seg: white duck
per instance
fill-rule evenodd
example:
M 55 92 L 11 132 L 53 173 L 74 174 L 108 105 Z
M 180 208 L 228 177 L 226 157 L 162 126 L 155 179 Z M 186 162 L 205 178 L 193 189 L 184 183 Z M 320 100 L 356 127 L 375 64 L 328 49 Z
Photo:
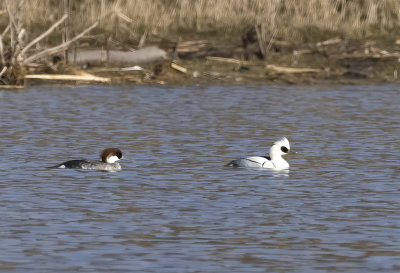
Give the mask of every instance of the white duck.
M 269 152 L 269 156 L 253 156 L 234 160 L 227 164 L 227 166 L 238 167 L 249 167 L 275 169 L 279 170 L 284 169 L 289 169 L 289 163 L 281 156 L 288 154 L 290 151 L 290 145 L 288 140 L 285 136 L 275 142 L 271 147 Z

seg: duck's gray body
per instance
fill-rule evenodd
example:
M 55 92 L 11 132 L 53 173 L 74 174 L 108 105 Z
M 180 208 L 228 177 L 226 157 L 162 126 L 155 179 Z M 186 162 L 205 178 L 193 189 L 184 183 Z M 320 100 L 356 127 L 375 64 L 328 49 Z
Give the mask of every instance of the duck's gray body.
M 82 169 L 88 170 L 111 171 L 121 171 L 121 165 L 117 161 L 123 158 L 121 150 L 117 148 L 108 148 L 103 150 L 100 156 L 102 160 L 88 160 L 84 159 L 67 161 L 63 163 L 57 165 L 52 168 L 65 168 Z
M 114 171 L 119 171 L 121 170 L 121 166 L 118 162 L 112 163 L 107 163 L 97 160 L 87 160 L 84 159 L 80 160 L 70 160 L 55 166 L 55 168 L 71 168 L 78 169 L 93 170 Z

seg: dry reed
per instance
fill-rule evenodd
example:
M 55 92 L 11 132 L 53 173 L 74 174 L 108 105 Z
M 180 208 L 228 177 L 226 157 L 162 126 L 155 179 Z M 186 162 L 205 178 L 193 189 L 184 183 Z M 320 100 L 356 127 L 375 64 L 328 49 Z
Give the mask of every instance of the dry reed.
M 100 20 L 99 28 L 110 36 L 122 39 L 127 38 L 138 39 L 145 31 L 165 37 L 175 37 L 186 34 L 213 34 L 224 39 L 238 37 L 247 29 L 256 24 L 261 24 L 267 34 L 275 33 L 277 38 L 296 41 L 313 39 L 309 30 L 313 28 L 315 36 L 330 34 L 358 38 L 373 36 L 398 34 L 398 29 L 400 22 L 400 0 L 270 0 L 266 1 L 260 0 L 123 0 L 69 0 L 71 4 L 71 15 L 70 22 L 72 32 L 77 32 L 95 21 Z M 36 35 L 60 18 L 63 12 L 62 1 L 42 0 L 25 1 L 25 23 L 27 27 L 27 32 L 32 36 Z

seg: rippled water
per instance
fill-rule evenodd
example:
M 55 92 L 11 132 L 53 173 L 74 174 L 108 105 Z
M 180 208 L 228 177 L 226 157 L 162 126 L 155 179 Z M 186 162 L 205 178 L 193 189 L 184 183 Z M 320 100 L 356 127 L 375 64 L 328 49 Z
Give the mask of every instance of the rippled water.
M 309 87 L 276 86 L 166 87 L 128 86 L 91 86 L 75 88 L 37 87 L 22 92 L 0 91 L 0 271 L 6 272 L 311 272 L 400 272 L 400 93 L 398 85 L 377 85 L 373 86 L 331 86 Z M 231 159 L 248 155 L 265 155 L 271 143 L 281 136 L 287 136 L 298 154 L 286 157 L 291 165 L 290 173 L 224 167 Z M 45 168 L 70 159 L 96 159 L 103 148 L 112 146 L 121 147 L 126 157 L 121 162 L 123 170 L 115 173 Z

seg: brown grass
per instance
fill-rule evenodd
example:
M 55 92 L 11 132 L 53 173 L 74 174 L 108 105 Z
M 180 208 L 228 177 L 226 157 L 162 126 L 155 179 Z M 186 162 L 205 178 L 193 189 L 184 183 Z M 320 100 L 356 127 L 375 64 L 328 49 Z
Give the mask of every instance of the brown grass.
M 247 29 L 256 24 L 262 24 L 267 34 L 275 33 L 275 37 L 286 40 L 301 41 L 318 40 L 336 35 L 353 38 L 362 38 L 366 37 L 399 34 L 398 30 L 400 23 L 400 0 L 244 0 L 119 0 L 71 0 L 71 13 L 70 22 L 72 32 L 77 32 L 95 21 L 100 19 L 100 28 L 98 32 L 105 31 L 109 37 L 116 39 L 129 39 L 138 40 L 145 30 L 154 35 L 175 38 L 181 35 L 213 35 L 222 39 L 236 39 Z M 24 9 L 26 13 L 24 17 L 28 32 L 32 37 L 42 31 L 57 20 L 64 11 L 62 7 L 62 1 L 48 0 L 31 0 L 25 2 Z M 0 26 L 4 28 L 6 20 L 0 20 Z

